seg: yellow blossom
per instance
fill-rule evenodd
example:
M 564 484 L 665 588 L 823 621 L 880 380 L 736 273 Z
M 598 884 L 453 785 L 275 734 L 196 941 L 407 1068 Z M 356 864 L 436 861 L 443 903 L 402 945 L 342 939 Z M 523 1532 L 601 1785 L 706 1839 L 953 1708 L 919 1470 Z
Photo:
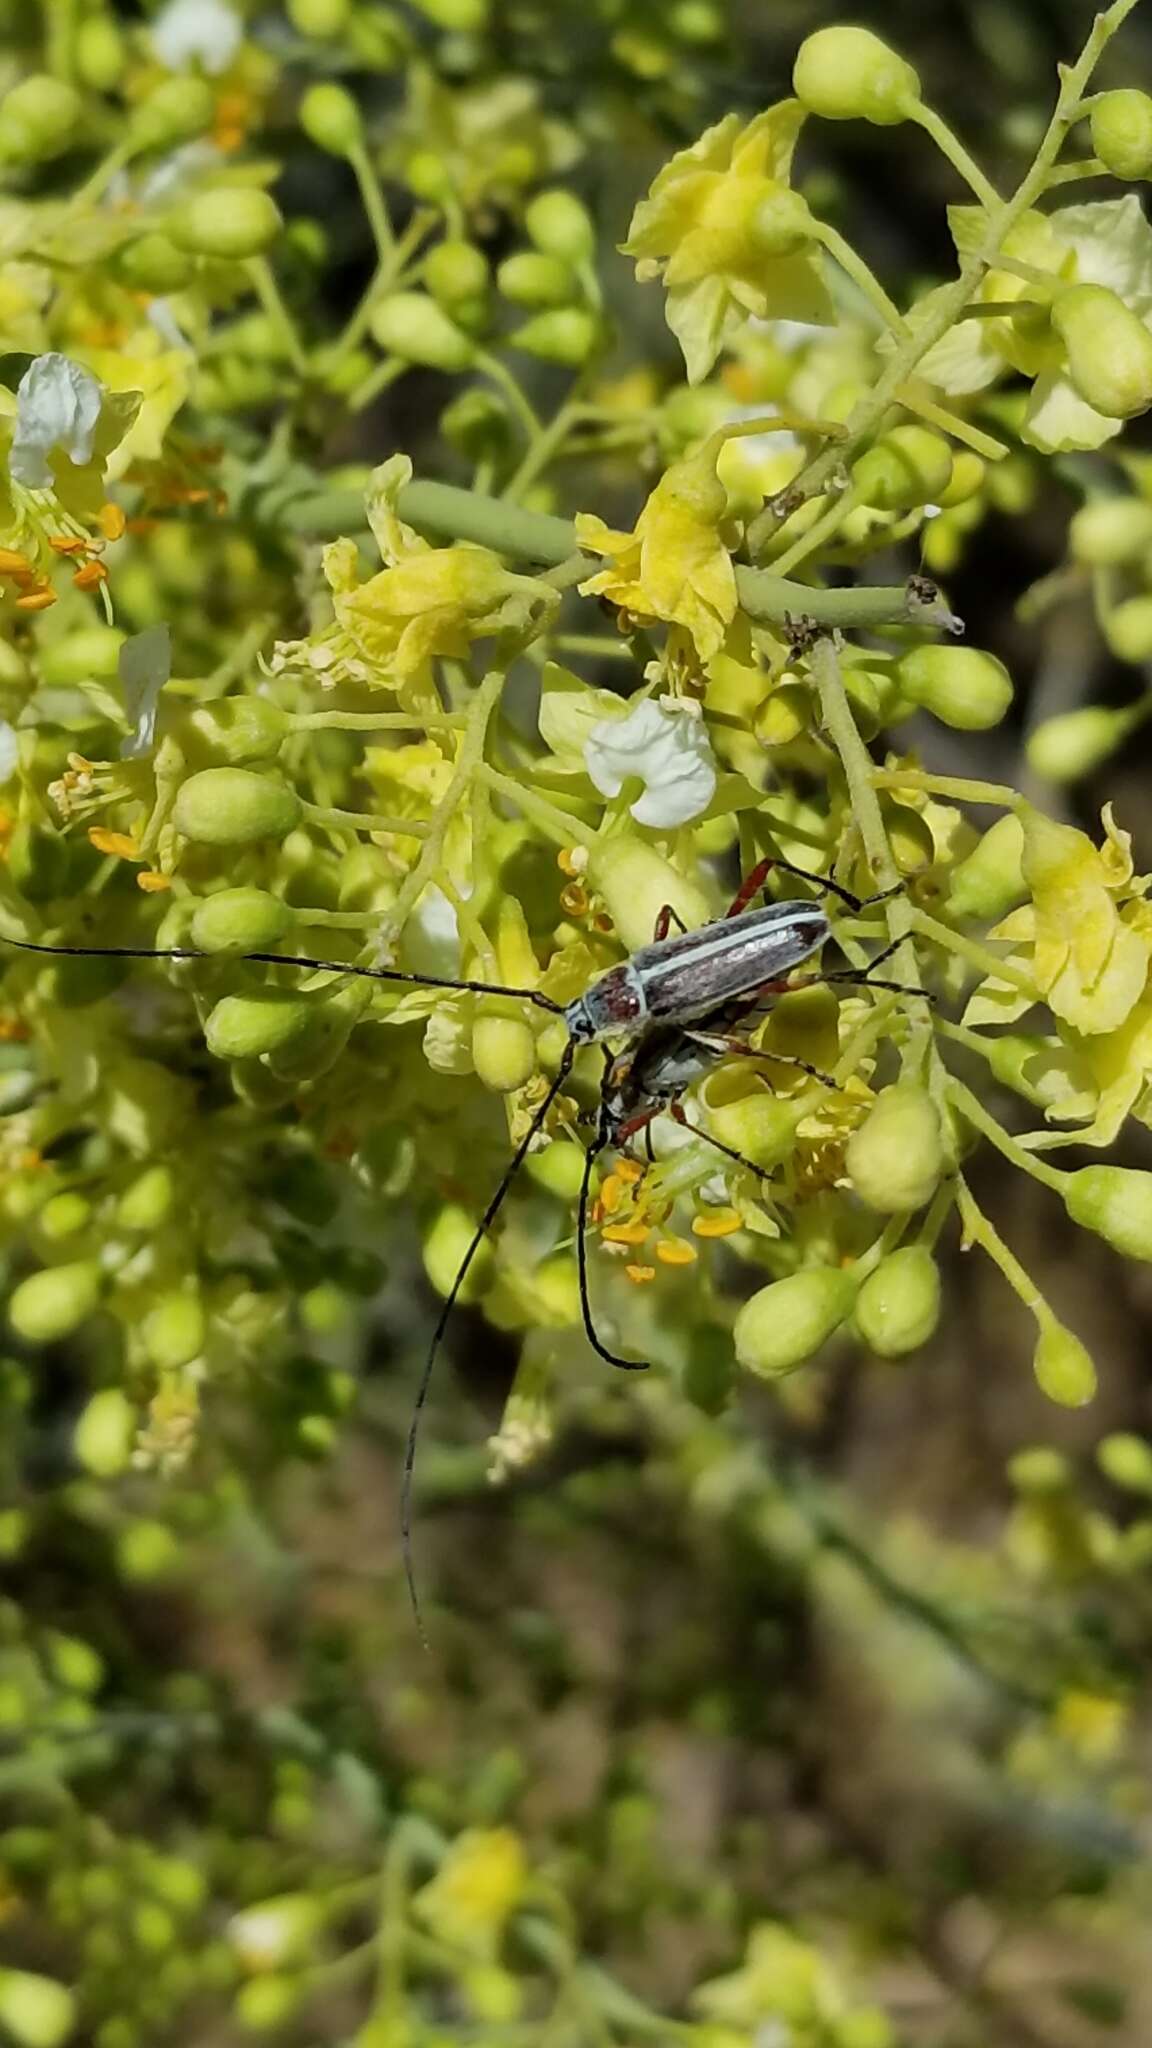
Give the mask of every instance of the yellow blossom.
M 507 1922 L 522 1900 L 529 1872 L 519 1836 L 509 1828 L 467 1830 L 456 1839 L 434 1878 L 419 1891 L 414 1902 L 420 1914 L 441 1939 L 480 1958 L 493 1958 Z
M 1118 831 L 1105 811 L 1105 843 L 1098 850 L 1083 833 L 1029 810 L 1023 813 L 1024 837 L 1023 872 L 1033 897 L 1034 917 L 1033 977 L 1056 1017 L 1086 1034 L 1118 1030 L 1146 989 L 1151 938 L 1135 919 L 1136 904 L 1127 911 L 1116 899 L 1143 895 L 1144 883 L 1134 883 L 1128 836 Z
M 727 494 L 716 473 L 718 444 L 710 442 L 698 453 L 671 467 L 653 490 L 631 534 L 611 530 L 595 515 L 577 514 L 576 531 L 581 548 L 607 558 L 609 566 L 579 586 L 583 595 L 604 595 L 630 616 L 683 626 L 690 635 L 701 662 L 718 653 L 738 607 L 733 563 L 718 530 L 727 510 Z
M 774 216 L 782 207 L 802 212 L 802 205 L 788 189 L 791 158 L 805 114 L 796 100 L 775 104 L 745 125 L 732 113 L 669 161 L 635 210 L 623 252 L 637 259 L 637 275 L 641 282 L 664 274 L 667 323 L 681 343 L 691 383 L 698 383 L 707 375 L 722 347 L 749 315 L 831 325 L 833 313 L 816 254 L 800 234 L 781 240 Z

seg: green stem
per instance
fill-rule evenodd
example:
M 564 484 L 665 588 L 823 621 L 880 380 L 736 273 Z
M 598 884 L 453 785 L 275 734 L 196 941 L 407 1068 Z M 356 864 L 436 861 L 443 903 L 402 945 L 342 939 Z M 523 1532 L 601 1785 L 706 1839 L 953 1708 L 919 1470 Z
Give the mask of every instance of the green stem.
M 934 1249 L 945 1223 L 957 1200 L 957 1184 L 951 1178 L 940 1185 L 918 1231 L 916 1241 L 918 1245 L 930 1251 Z
M 1107 166 L 1094 156 L 1057 166 L 1048 173 L 1045 183 L 1045 189 L 1050 190 L 1069 182 L 1076 182 L 1101 176 L 1111 175 Z
M 939 921 L 919 907 L 910 910 L 911 925 L 927 940 L 967 961 L 983 976 L 1015 988 L 1035 1001 L 1041 1000 L 1030 975 L 1016 964 L 997 955 L 979 942 Z
M 1011 810 L 1017 808 L 1023 801 L 1019 792 L 1009 786 L 934 774 L 916 769 L 902 770 L 872 770 L 871 780 L 875 789 L 913 789 L 972 803 Z
M 506 797 L 531 819 L 557 844 L 563 847 L 578 845 L 591 847 L 598 836 L 582 820 L 566 810 L 554 805 L 537 792 L 485 763 L 480 763 L 479 777 L 495 793 Z
M 772 564 L 772 574 L 784 577 L 833 536 L 842 524 L 848 513 L 854 509 L 859 499 L 850 487 L 837 496 L 833 502 Z
M 259 255 L 248 259 L 245 267 L 265 313 L 279 335 L 289 360 L 297 374 L 303 374 L 306 368 L 306 356 L 294 323 L 281 294 L 274 272 L 267 258 Z
M 503 501 L 517 501 L 556 456 L 580 413 L 579 399 L 580 381 L 568 399 L 560 406 L 548 425 L 539 432 L 500 495 Z
M 304 802 L 301 807 L 305 816 L 320 825 L 339 828 L 350 828 L 360 833 L 378 832 L 426 839 L 432 828 L 426 820 L 360 812 Z
M 1002 202 L 1000 195 L 957 137 L 936 110 L 919 100 L 910 111 L 910 116 L 931 138 L 943 154 L 973 191 L 982 205 L 990 211 L 1001 206 Z
M 356 177 L 361 197 L 377 249 L 379 261 L 383 264 L 394 252 L 395 240 L 381 185 L 363 142 L 357 142 L 346 155 Z
M 1039 1321 L 1049 1313 L 1045 1298 L 974 1199 L 963 1177 L 959 1176 L 957 1182 L 958 1203 L 965 1235 L 969 1243 L 976 1243 L 991 1258 L 1022 1302 Z
M 965 1119 L 985 1137 L 1012 1164 L 1049 1189 L 1062 1195 L 1072 1175 L 1050 1166 L 1029 1152 L 1011 1137 L 971 1091 L 955 1077 L 948 1077 L 948 1097 Z
M 820 452 L 780 496 L 791 511 L 799 501 L 822 494 L 837 465 L 847 460 L 870 437 L 899 390 L 926 353 L 953 326 L 998 255 L 1007 235 L 1045 189 L 1047 178 L 1076 119 L 1081 98 L 1105 46 L 1137 4 L 1137 0 L 1114 0 L 1114 4 L 1096 17 L 1077 63 L 1063 73 L 1056 108 L 1032 165 L 1009 200 L 993 203 L 980 246 L 963 265 L 953 286 L 941 291 L 906 343 L 895 350 L 874 389 L 859 401 L 849 418 L 845 446 Z M 753 557 L 761 553 L 781 522 L 781 508 L 773 500 L 749 529 L 747 540 Z
M 478 351 L 475 358 L 476 368 L 492 382 L 507 398 L 510 406 L 524 427 L 531 448 L 544 436 L 544 429 L 535 411 L 514 375 L 502 359 L 485 351 Z
M 411 365 L 395 357 L 389 357 L 377 364 L 373 368 L 352 391 L 347 401 L 348 411 L 354 414 L 363 410 L 395 382 L 405 374 Z
M 906 340 L 909 331 L 905 320 L 867 264 L 851 244 L 833 227 L 822 221 L 814 221 L 815 237 L 855 285 L 886 327 L 898 338 Z
M 420 714 L 368 712 L 323 711 L 295 714 L 290 719 L 291 728 L 296 731 L 319 730 L 332 728 L 356 731 L 389 730 L 423 731 L 458 728 L 466 723 L 465 715 L 447 712 L 425 712 Z
M 1004 459 L 1009 452 L 1007 444 L 986 433 L 950 410 L 930 400 L 913 386 L 901 386 L 896 396 L 905 409 L 948 436 L 968 446 L 987 461 L 998 462 Z
M 491 669 L 476 690 L 458 750 L 454 771 L 446 790 L 424 830 L 425 840 L 419 859 L 406 878 L 383 925 L 376 954 L 377 965 L 385 961 L 392 939 L 403 927 L 429 883 L 436 878 L 449 828 L 458 812 L 466 804 L 470 785 L 482 764 L 489 724 L 506 681 L 503 667 Z

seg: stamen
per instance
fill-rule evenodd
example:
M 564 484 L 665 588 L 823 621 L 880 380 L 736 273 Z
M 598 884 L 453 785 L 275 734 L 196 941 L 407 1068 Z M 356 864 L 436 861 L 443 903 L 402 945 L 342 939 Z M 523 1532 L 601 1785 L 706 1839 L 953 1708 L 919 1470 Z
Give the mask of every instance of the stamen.
M 146 893 L 161 893 L 172 888 L 172 877 L 155 870 L 145 870 L 138 873 L 136 877 L 137 886 Z
M 89 841 L 98 852 L 127 860 L 134 860 L 140 858 L 138 842 L 132 835 L 97 826 L 88 828 Z
M 635 1284 L 645 1284 L 654 1280 L 656 1276 L 656 1269 L 648 1265 L 628 1264 L 625 1269 L 628 1278 Z
M 647 1240 L 650 1227 L 648 1221 L 637 1221 L 629 1224 L 609 1225 L 602 1232 L 605 1243 L 629 1246 L 639 1246 Z
M 121 506 L 108 500 L 100 509 L 98 516 L 98 524 L 106 540 L 112 542 L 119 540 L 125 532 L 127 524 L 126 514 Z
M 731 1209 L 726 1209 L 715 1212 L 697 1215 L 692 1222 L 692 1231 L 696 1236 L 706 1239 L 719 1239 L 736 1233 L 743 1227 L 742 1220 L 737 1212 Z
M 655 1255 L 660 1262 L 669 1266 L 687 1266 L 697 1261 L 699 1255 L 695 1248 L 684 1239 L 677 1237 L 669 1237 L 659 1241 L 655 1248 Z

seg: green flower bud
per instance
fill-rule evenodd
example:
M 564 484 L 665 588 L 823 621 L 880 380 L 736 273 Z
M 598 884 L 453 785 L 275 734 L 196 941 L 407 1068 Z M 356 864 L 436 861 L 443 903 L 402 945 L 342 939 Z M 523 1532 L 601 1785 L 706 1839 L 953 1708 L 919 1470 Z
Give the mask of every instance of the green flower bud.
M 250 845 L 264 839 L 282 839 L 297 825 L 301 812 L 300 800 L 293 789 L 281 782 L 246 769 L 223 767 L 199 771 L 181 785 L 172 814 L 177 831 L 197 843 L 222 847 Z
M 269 698 L 245 694 L 224 698 L 210 705 L 198 707 L 189 717 L 189 725 L 218 762 L 236 765 L 272 758 L 279 750 L 290 729 L 290 715 Z
M 94 91 L 106 94 L 114 90 L 122 75 L 126 59 L 124 38 L 118 25 L 105 15 L 83 19 L 76 28 L 73 49 L 77 75 L 83 85 Z
M 1139 559 L 1152 544 L 1152 504 L 1128 495 L 1119 494 L 1090 500 L 1076 512 L 1069 524 L 1069 542 L 1071 553 L 1077 561 L 1092 567 L 1114 567 Z
M 1029 892 L 1022 871 L 1024 837 L 1022 824 L 1014 813 L 1008 813 L 991 826 L 973 850 L 952 872 L 947 908 L 950 915 L 960 918 L 996 922 L 1027 898 Z
M 1070 286 L 1055 300 L 1051 313 L 1052 324 L 1064 341 L 1072 384 L 1085 402 L 1108 418 L 1127 419 L 1142 413 L 1152 406 L 1152 333 L 1116 293 L 1100 285 L 1084 284 Z
M 75 1191 L 65 1191 L 51 1198 L 39 1211 L 37 1227 L 42 1238 L 49 1243 L 58 1243 L 86 1228 L 92 1217 L 92 1205 L 86 1197 Z
M 1111 90 L 1098 96 L 1090 112 L 1090 131 L 1094 153 L 1114 176 L 1130 180 L 1145 179 L 1152 170 L 1152 100 L 1146 92 L 1133 88 Z
M 795 1146 L 797 1126 L 810 1109 L 805 1099 L 777 1096 L 769 1089 L 754 1090 L 733 1101 L 713 1103 L 706 1084 L 701 1092 L 708 1118 L 707 1128 L 721 1142 L 733 1148 L 755 1165 L 767 1170 L 789 1157 Z
M 219 892 L 200 903 L 193 918 L 191 932 L 193 947 L 208 953 L 228 952 L 241 954 L 273 950 L 293 922 L 291 911 L 282 901 L 263 890 L 250 887 L 237 887 Z
M 793 89 L 807 112 L 829 120 L 863 119 L 878 125 L 896 125 L 909 117 L 920 97 L 920 81 L 914 69 L 868 29 L 836 25 L 813 33 L 802 43 L 793 71 Z
M 77 2016 L 73 1994 L 56 1981 L 38 1974 L 7 1968 L 0 1970 L 0 2026 L 20 2048 L 61 2048 L 74 2032 Z
M 164 1523 L 151 1519 L 139 1518 L 125 1525 L 117 1534 L 115 1542 L 115 1559 L 120 1576 L 130 1583 L 148 1583 L 172 1576 L 180 1561 L 180 1547 L 177 1537 Z
M 428 1279 L 438 1294 L 447 1296 L 474 1234 L 477 1219 L 458 1204 L 447 1204 L 438 1213 L 424 1241 L 423 1262 Z M 482 1292 L 491 1276 L 493 1257 L 491 1248 L 486 1239 L 473 1258 L 459 1295 L 461 1302 L 475 1301 Z
M 215 103 L 212 91 L 206 81 L 190 73 L 165 79 L 134 109 L 130 118 L 130 136 L 135 146 L 142 149 L 159 150 L 171 149 L 204 133 L 211 127 L 215 116 Z
M 352 0 L 287 0 L 287 16 L 299 33 L 317 40 L 334 38 L 347 26 L 352 7 Z
M 815 224 L 811 211 L 803 197 L 789 186 L 774 182 L 758 204 L 747 228 L 749 243 L 765 257 L 781 257 L 797 253 L 813 239 Z
M 1000 723 L 1012 701 L 1012 683 L 1006 669 L 993 655 L 978 649 L 927 645 L 910 651 L 896 664 L 900 691 L 911 702 L 931 712 L 944 723 L 959 730 L 986 730 Z
M 807 1361 L 844 1322 L 852 1311 L 856 1288 L 850 1275 L 835 1267 L 815 1267 L 798 1272 L 761 1289 L 739 1310 L 733 1331 L 736 1355 L 742 1367 L 765 1379 L 785 1376 Z
M 985 1041 L 989 1068 L 996 1080 L 1040 1106 L 1046 1101 L 1043 1084 L 1045 1062 L 1053 1060 L 1053 1049 L 1051 1043 L 1038 1034 L 1004 1033 Z
M 93 1395 L 82 1410 L 73 1434 L 73 1452 L 79 1464 L 96 1477 L 109 1480 L 127 1469 L 130 1462 L 137 1424 L 136 1410 L 121 1388 L 106 1388 Z
M 1040 776 L 1055 783 L 1069 783 L 1093 772 L 1120 747 L 1132 726 L 1128 711 L 1089 706 L 1045 720 L 1033 729 L 1026 742 L 1026 756 L 1030 767 Z
M 483 252 L 473 243 L 461 238 L 451 238 L 440 243 L 431 251 L 425 261 L 423 274 L 426 287 L 437 301 L 447 307 L 472 302 L 483 297 L 489 285 L 489 267 Z
M 271 246 L 283 228 L 282 216 L 269 193 L 254 187 L 228 186 L 193 194 L 170 218 L 167 229 L 175 243 L 192 253 L 224 260 L 242 260 L 261 254 Z
M 952 460 L 952 478 L 936 500 L 942 508 L 951 509 L 969 503 L 983 488 L 988 474 L 986 462 L 972 450 L 965 448 L 950 449 Z
M 404 179 L 414 197 L 433 203 L 441 202 L 454 191 L 451 167 L 439 152 L 428 149 L 413 151 L 404 168 Z
M 510 302 L 530 307 L 552 307 L 563 306 L 572 300 L 578 288 L 576 279 L 570 268 L 558 258 L 538 251 L 521 251 L 513 254 L 500 264 L 497 273 L 497 287 L 502 296 Z
M 697 883 L 688 880 L 649 844 L 623 833 L 595 842 L 590 852 L 587 874 L 589 885 L 602 899 L 624 947 L 629 953 L 650 942 L 663 906 L 671 906 L 689 930 L 707 921 L 714 914 L 708 898 Z
M 934 864 L 936 856 L 935 840 L 924 813 L 884 795 L 881 799 L 881 809 L 892 854 L 901 875 L 910 876 L 923 873 Z
M 236 1996 L 233 2008 L 236 2020 L 248 2032 L 271 2032 L 281 2030 L 300 2005 L 304 1997 L 305 1987 L 301 1979 L 284 1975 L 269 1975 L 253 1979 L 241 1986 Z
M 1110 1482 L 1124 1490 L 1144 1494 L 1152 1494 L 1152 1446 L 1142 1438 L 1130 1433 L 1115 1433 L 1103 1439 L 1097 1448 L 1096 1455 L 1098 1465 Z
M 1138 665 L 1152 657 L 1152 595 L 1139 595 L 1121 602 L 1106 617 L 1104 623 L 1105 636 L 1111 650 L 1120 660 Z
M 474 387 L 459 394 L 440 416 L 440 430 L 453 449 L 474 463 L 498 460 L 507 454 L 512 442 L 512 427 L 506 406 L 496 394 Z
M 131 288 L 158 294 L 166 294 L 182 290 L 194 276 L 194 260 L 165 234 L 155 231 L 142 235 L 119 252 L 116 261 L 116 269 L 123 282 Z
M 116 1209 L 116 1222 L 119 1228 L 134 1233 L 151 1233 L 160 1227 L 171 1212 L 176 1190 L 172 1169 L 166 1165 L 158 1164 L 145 1169 L 130 1185 L 121 1197 Z
M 551 188 L 536 195 L 528 204 L 524 217 L 525 230 L 536 248 L 568 265 L 577 266 L 590 260 L 595 252 L 595 229 L 587 209 L 573 194 L 562 188 Z
M 382 349 L 406 362 L 454 374 L 469 368 L 474 358 L 474 344 L 432 298 L 416 291 L 402 291 L 382 301 L 373 314 L 369 325 L 374 338 Z
M 881 1214 L 907 1213 L 923 1206 L 935 1191 L 946 1165 L 943 1135 L 938 1110 L 927 1090 L 915 1082 L 898 1082 L 881 1091 L 864 1121 L 850 1137 L 846 1155 L 847 1172 L 856 1192 L 869 1207 Z
M 0 158 L 29 163 L 47 160 L 67 149 L 83 117 L 83 100 L 73 86 L 46 73 L 36 73 L 25 78 L 11 88 L 0 103 Z
M 495 1092 L 508 1093 L 522 1086 L 536 1072 L 537 1050 L 535 1034 L 525 1019 L 481 1014 L 474 1023 L 472 1035 L 472 1054 L 476 1072 L 483 1085 Z
M 578 1195 L 584 1168 L 585 1154 L 582 1146 L 570 1141 L 554 1139 L 543 1151 L 529 1155 L 525 1167 L 530 1179 L 567 1205 L 575 1201 Z
M 1035 1496 L 1060 1493 L 1067 1488 L 1071 1475 L 1071 1470 L 1067 1459 L 1061 1454 L 1047 1447 L 1033 1447 L 1017 1453 L 1008 1460 L 1007 1475 L 1014 1488 L 1022 1494 Z
M 813 715 L 812 693 L 802 684 L 780 683 L 771 690 L 756 713 L 753 728 L 757 739 L 762 746 L 769 748 L 790 744 L 811 726 Z
M 44 1269 L 29 1276 L 15 1288 L 8 1305 L 8 1322 L 14 1333 L 28 1343 L 45 1344 L 56 1342 L 69 1335 L 93 1313 L 100 1299 L 101 1271 L 97 1261 L 85 1260 Z
M 597 316 L 583 308 L 571 307 L 540 313 L 516 330 L 509 338 L 511 345 L 540 359 L 575 368 L 584 364 L 597 342 L 600 331 Z
M 915 1244 L 896 1251 L 881 1262 L 862 1284 L 855 1305 L 855 1323 L 865 1343 L 880 1357 L 900 1358 L 922 1346 L 936 1329 L 939 1320 L 941 1288 L 939 1270 L 929 1249 Z
M 159 1372 L 174 1371 L 191 1363 L 203 1351 L 206 1335 L 206 1321 L 202 1303 L 197 1293 L 186 1291 L 172 1291 L 159 1299 L 144 1318 L 140 1333 L 146 1355 Z
M 1074 1222 L 1100 1235 L 1126 1257 L 1152 1262 L 1152 1172 L 1101 1165 L 1085 1167 L 1070 1175 L 1062 1193 L 1067 1212 Z
M 898 425 L 873 445 L 856 463 L 852 472 L 853 491 L 862 503 L 884 512 L 903 512 L 938 501 L 952 479 L 953 461 L 951 446 L 942 436 L 919 424 Z
M 205 1024 L 205 1038 L 209 1051 L 219 1059 L 238 1060 L 264 1056 L 280 1051 L 302 1037 L 311 1024 L 316 1003 L 315 995 L 267 987 L 222 998 L 215 1006 Z
M 305 93 L 299 105 L 300 124 L 308 138 L 323 150 L 337 156 L 348 156 L 363 142 L 363 126 L 357 102 L 342 86 L 328 81 L 312 85 Z
M 1033 1357 L 1033 1369 L 1037 1383 L 1046 1397 L 1062 1406 L 1079 1407 L 1091 1401 L 1097 1390 L 1097 1375 L 1092 1359 L 1078 1338 L 1053 1318 L 1044 1316 Z

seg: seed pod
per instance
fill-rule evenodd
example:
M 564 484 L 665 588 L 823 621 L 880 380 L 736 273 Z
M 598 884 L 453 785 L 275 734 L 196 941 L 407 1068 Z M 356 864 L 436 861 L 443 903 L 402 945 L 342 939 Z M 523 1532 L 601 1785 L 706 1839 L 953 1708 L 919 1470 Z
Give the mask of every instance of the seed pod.
M 973 851 L 953 869 L 947 907 L 949 914 L 959 918 L 996 922 L 1028 897 L 1028 889 L 1022 871 L 1024 837 L 1022 824 L 1014 813 L 1008 813 L 989 828 Z
M 763 1378 L 784 1377 L 812 1357 L 851 1313 L 856 1291 L 852 1277 L 837 1267 L 811 1267 L 762 1288 L 740 1310 L 734 1326 L 734 1346 L 741 1366 Z
M 1098 1466 L 1111 1483 L 1128 1491 L 1152 1495 L 1152 1446 L 1142 1438 L 1131 1433 L 1119 1432 L 1104 1438 L 1097 1448 L 1096 1455 Z
M 98 1478 L 111 1479 L 128 1468 L 136 1429 L 136 1410 L 122 1389 L 115 1387 L 100 1390 L 88 1400 L 77 1422 L 72 1439 L 74 1455 L 81 1466 Z
M 1090 114 L 1090 132 L 1094 153 L 1114 176 L 1129 180 L 1145 179 L 1152 171 L 1152 100 L 1147 93 L 1135 88 L 1122 88 L 1102 93 L 1096 98 Z
M 313 85 L 304 93 L 299 106 L 299 120 L 304 133 L 321 149 L 336 156 L 348 156 L 363 142 L 363 127 L 358 106 L 353 96 L 337 83 L 325 81 Z
M 920 82 L 915 69 L 869 30 L 848 26 L 834 26 L 810 34 L 801 46 L 793 71 L 793 90 L 807 112 L 829 120 L 863 119 L 878 125 L 895 125 L 910 117 L 920 97 Z
M 585 362 L 596 344 L 600 331 L 597 317 L 585 308 L 571 307 L 540 313 L 516 330 L 509 338 L 511 345 L 540 359 L 575 368 Z
M 314 995 L 266 987 L 245 994 L 225 997 L 216 1004 L 205 1025 L 205 1039 L 209 1050 L 216 1058 L 234 1060 L 265 1056 L 279 1051 L 301 1037 L 310 1025 L 316 1000 Z
M 1092 567 L 1114 567 L 1136 560 L 1152 545 L 1152 505 L 1134 496 L 1119 494 L 1090 500 L 1078 510 L 1069 523 L 1069 545 L 1075 560 Z
M 45 1344 L 56 1342 L 69 1335 L 93 1313 L 100 1299 L 101 1271 L 97 1261 L 87 1260 L 43 1269 L 22 1281 L 13 1292 L 8 1305 L 8 1322 L 16 1335 L 28 1343 Z
M 474 345 L 468 336 L 448 316 L 435 300 L 419 291 L 396 292 L 381 302 L 372 315 L 370 326 L 374 338 L 382 349 L 406 362 L 454 374 L 469 368 L 474 358 Z
M 201 770 L 184 783 L 178 792 L 173 812 L 174 827 L 186 837 L 201 844 L 228 847 L 250 845 L 267 838 L 283 839 L 299 821 L 302 806 L 296 792 L 280 781 L 242 768 L 225 767 Z
M 862 1338 L 879 1357 L 900 1358 L 922 1346 L 937 1328 L 940 1311 L 940 1274 L 935 1260 L 927 1247 L 912 1245 L 896 1251 L 881 1262 L 862 1284 L 856 1301 L 855 1321 Z
M 861 503 L 885 512 L 901 512 L 937 502 L 952 480 L 953 460 L 951 445 L 940 435 L 918 424 L 909 424 L 892 429 L 860 458 L 852 472 L 853 488 Z
M 1127 711 L 1088 706 L 1045 720 L 1031 731 L 1026 744 L 1026 755 L 1029 765 L 1037 774 L 1054 783 L 1070 783 L 1093 772 L 1121 746 L 1131 728 L 1131 719 Z
M 44 161 L 59 154 L 68 147 L 83 117 L 83 100 L 73 86 L 46 73 L 35 73 L 13 85 L 0 102 L 0 157 L 14 162 L 31 163 Z
M 578 287 L 575 275 L 567 265 L 558 258 L 539 251 L 518 251 L 500 263 L 497 273 L 497 287 L 502 297 L 514 304 L 540 308 L 564 306 L 575 297 Z
M 148 1234 L 158 1229 L 171 1213 L 176 1191 L 173 1170 L 165 1164 L 157 1164 L 144 1169 L 122 1194 L 116 1210 L 116 1222 L 119 1228 L 135 1233 Z
M 1049 1399 L 1063 1406 L 1082 1407 L 1094 1397 L 1097 1386 L 1097 1375 L 1092 1359 L 1084 1346 L 1076 1336 L 1049 1315 L 1042 1322 L 1033 1358 L 1033 1370 L 1040 1389 Z
M 1064 341 L 1071 381 L 1084 401 L 1107 418 L 1127 419 L 1145 412 L 1152 403 L 1152 333 L 1116 293 L 1101 285 L 1083 284 L 1070 286 L 1053 302 L 1051 322 Z
M 870 1208 L 881 1214 L 901 1214 L 923 1207 L 935 1191 L 945 1167 L 944 1143 L 938 1109 L 925 1088 L 915 1082 L 899 1082 L 883 1090 L 847 1145 L 846 1167 L 855 1191 Z
M 53 1979 L 26 1971 L 6 1968 L 0 1970 L 0 2025 L 18 2048 L 60 2048 L 72 2036 L 76 2023 L 76 2003 L 71 1992 Z
M 263 890 L 250 887 L 239 887 L 219 892 L 199 903 L 192 922 L 191 935 L 193 947 L 208 953 L 248 953 L 268 951 L 274 948 L 292 924 L 292 912 L 280 899 Z
M 537 249 L 569 265 L 577 265 L 589 261 L 595 253 L 595 230 L 589 213 L 579 199 L 563 188 L 552 188 L 538 194 L 529 202 L 524 215 L 525 229 Z
M 624 948 L 631 953 L 652 940 L 657 920 L 663 907 L 670 905 L 689 929 L 706 922 L 713 913 L 707 897 L 697 883 L 688 880 L 650 845 L 624 832 L 594 843 L 588 862 L 588 883 L 603 899 Z
M 283 219 L 269 194 L 255 187 L 227 187 L 196 193 L 174 212 L 167 224 L 172 239 L 181 247 L 195 254 L 226 260 L 242 260 L 261 254 L 276 240 L 283 228 Z
M 130 135 L 135 147 L 152 150 L 170 149 L 193 139 L 211 127 L 215 114 L 214 96 L 206 81 L 190 74 L 162 80 L 149 95 L 133 109 L 130 119 Z
M 524 1085 L 537 1069 L 537 1049 L 535 1035 L 526 1019 L 482 1014 L 474 1022 L 472 1036 L 472 1055 L 476 1074 L 484 1086 L 496 1092 L 508 1093 Z
M 1104 619 L 1105 637 L 1112 652 L 1121 660 L 1134 664 L 1140 664 L 1152 657 L 1152 595 L 1140 595 L 1125 600 L 1116 606 Z
M 960 730 L 985 730 L 999 724 L 1010 706 L 1013 693 L 1011 680 L 1005 667 L 992 654 L 976 649 L 925 645 L 910 652 L 896 665 L 900 691 L 911 702 L 929 710 L 945 724 Z
M 1152 1172 L 1102 1165 L 1085 1167 L 1071 1174 L 1062 1192 L 1067 1212 L 1073 1221 L 1101 1236 L 1126 1257 L 1152 1262 Z
M 443 305 L 449 307 L 474 301 L 483 297 L 489 285 L 489 268 L 487 260 L 479 247 L 463 238 L 451 238 L 439 243 L 429 254 L 424 263 L 424 282 L 434 298 Z

